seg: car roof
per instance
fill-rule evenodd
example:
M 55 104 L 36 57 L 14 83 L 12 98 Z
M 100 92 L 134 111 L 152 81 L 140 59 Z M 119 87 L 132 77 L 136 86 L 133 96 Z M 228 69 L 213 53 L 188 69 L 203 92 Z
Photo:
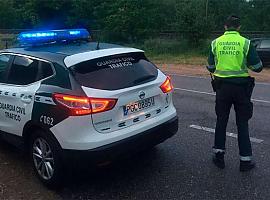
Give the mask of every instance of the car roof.
M 98 45 L 98 43 L 96 42 L 90 42 L 86 43 L 71 43 L 63 44 L 45 45 L 41 46 L 23 47 L 13 48 L 1 50 L 0 53 L 9 53 L 26 55 L 30 56 L 35 57 L 53 62 L 60 63 L 58 64 L 63 64 L 64 59 L 69 56 L 83 53 L 87 52 L 103 50 L 107 49 L 118 48 L 123 48 L 123 46 L 113 44 L 105 43 L 99 43 L 99 47 L 98 49 L 100 50 L 96 50 Z

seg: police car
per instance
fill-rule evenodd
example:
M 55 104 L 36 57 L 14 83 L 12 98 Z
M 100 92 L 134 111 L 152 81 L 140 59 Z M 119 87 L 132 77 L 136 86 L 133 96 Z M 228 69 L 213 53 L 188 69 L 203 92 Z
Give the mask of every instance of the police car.
M 112 160 L 120 156 L 142 150 L 158 144 L 173 136 L 178 131 L 178 120 L 176 110 L 172 102 L 172 94 L 173 88 L 170 77 L 166 76 L 152 63 L 146 58 L 143 51 L 132 48 L 127 48 L 112 44 L 89 42 L 90 33 L 84 29 L 69 29 L 65 30 L 33 31 L 20 33 L 18 39 L 20 47 L 0 51 L 0 136 L 30 151 L 34 169 L 36 174 L 43 183 L 49 186 L 57 185 L 61 179 L 65 166 L 77 159 L 87 159 L 96 164 Z

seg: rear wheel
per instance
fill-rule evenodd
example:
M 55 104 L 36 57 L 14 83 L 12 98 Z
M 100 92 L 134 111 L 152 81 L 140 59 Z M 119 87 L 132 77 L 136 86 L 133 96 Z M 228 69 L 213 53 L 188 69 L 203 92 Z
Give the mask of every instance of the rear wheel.
M 55 139 L 47 133 L 45 131 L 39 130 L 34 133 L 31 139 L 31 146 L 30 144 L 31 152 L 31 157 L 34 170 L 37 176 L 46 186 L 51 187 L 56 187 L 60 185 L 63 172 L 62 167 L 63 167 L 60 155 L 61 151 L 61 149 L 59 145 Z

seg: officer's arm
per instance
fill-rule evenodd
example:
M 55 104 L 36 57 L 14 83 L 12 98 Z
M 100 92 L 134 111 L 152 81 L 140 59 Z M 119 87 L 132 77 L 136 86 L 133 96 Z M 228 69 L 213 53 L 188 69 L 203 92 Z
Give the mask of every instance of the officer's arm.
M 258 73 L 262 71 L 263 67 L 262 63 L 254 46 L 252 45 L 254 44 L 250 44 L 249 51 L 247 56 L 247 60 L 248 68 L 252 70 L 253 71 Z
M 215 61 L 213 51 L 212 53 L 212 48 L 211 46 L 209 53 L 208 59 L 208 63 L 209 65 L 207 67 L 208 71 L 212 73 L 214 73 L 216 69 L 215 65 Z

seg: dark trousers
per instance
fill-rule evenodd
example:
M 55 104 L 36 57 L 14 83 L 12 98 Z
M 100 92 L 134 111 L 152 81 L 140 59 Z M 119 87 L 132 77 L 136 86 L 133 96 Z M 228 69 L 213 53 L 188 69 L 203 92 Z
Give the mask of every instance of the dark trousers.
M 216 110 L 217 120 L 215 132 L 215 143 L 214 148 L 216 149 L 225 150 L 226 134 L 226 129 L 229 117 L 231 107 L 234 106 L 236 117 L 236 122 L 238 130 L 238 141 L 240 156 L 252 156 L 252 150 L 249 136 L 249 132 L 248 121 L 252 117 L 253 113 L 253 105 L 251 101 L 251 96 L 253 88 L 252 88 L 246 84 L 242 85 L 239 85 L 231 83 L 222 82 L 217 89 L 216 94 Z

